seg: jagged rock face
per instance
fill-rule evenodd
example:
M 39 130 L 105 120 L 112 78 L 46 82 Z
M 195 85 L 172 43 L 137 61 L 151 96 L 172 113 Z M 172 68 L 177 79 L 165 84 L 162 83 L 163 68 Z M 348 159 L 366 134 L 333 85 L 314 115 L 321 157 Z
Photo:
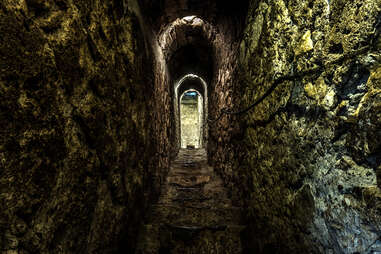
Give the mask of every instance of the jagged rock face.
M 214 158 L 216 166 L 231 189 L 233 197 L 244 202 L 248 209 L 247 249 L 261 253 L 368 253 L 381 250 L 380 234 L 381 230 L 381 214 L 380 169 L 381 165 L 380 70 L 380 20 L 381 6 L 379 1 L 251 1 L 238 61 L 239 71 L 235 81 L 241 84 L 237 97 L 243 108 L 260 99 L 272 86 L 275 79 L 286 76 L 263 101 L 247 114 L 239 117 L 242 135 L 234 135 L 236 144 L 230 158 L 223 160 L 228 155 L 221 149 Z
M 5 0 L 0 3 L 0 162 L 0 253 L 101 253 L 132 252 L 135 247 L 139 225 L 149 203 L 153 203 L 167 171 L 170 157 L 175 155 L 177 142 L 174 104 L 174 83 L 189 72 L 199 74 L 207 83 L 208 103 L 208 129 L 207 151 L 209 160 L 229 188 L 233 204 L 248 208 L 244 211 L 247 227 L 241 240 L 244 250 L 251 253 L 368 253 L 381 250 L 380 236 L 381 228 L 381 104 L 380 1 L 304 0 L 203 1 L 197 0 L 137 1 Z M 247 107 L 257 100 L 262 101 L 246 114 L 220 116 L 221 109 L 228 108 L 233 110 Z M 180 20 L 187 15 L 196 15 L 197 19 Z
M 133 248 L 139 221 L 151 196 L 154 153 L 157 145 L 150 132 L 155 122 L 151 120 L 152 77 L 148 74 L 151 66 L 149 58 L 144 54 L 145 49 L 139 25 L 123 1 L 113 1 L 20 0 L 16 1 L 1 1 L 0 6 L 0 103 L 1 107 L 0 120 L 1 125 L 0 146 L 0 253 L 108 253 Z M 154 172 L 161 172 L 157 166 Z

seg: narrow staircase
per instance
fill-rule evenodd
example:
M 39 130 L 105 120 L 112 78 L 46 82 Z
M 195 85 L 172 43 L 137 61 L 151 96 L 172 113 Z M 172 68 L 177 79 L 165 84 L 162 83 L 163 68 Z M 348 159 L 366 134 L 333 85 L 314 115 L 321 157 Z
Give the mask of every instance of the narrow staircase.
M 227 192 L 223 185 L 221 178 L 215 174 L 212 167 L 208 166 L 205 149 L 181 149 L 176 159 L 172 162 L 171 167 L 157 204 L 153 206 L 148 218 L 148 224 L 144 225 L 137 244 L 137 254 L 160 253 L 228 253 L 242 253 L 240 234 L 244 228 L 241 215 L 242 209 L 233 206 L 231 201 L 227 196 Z

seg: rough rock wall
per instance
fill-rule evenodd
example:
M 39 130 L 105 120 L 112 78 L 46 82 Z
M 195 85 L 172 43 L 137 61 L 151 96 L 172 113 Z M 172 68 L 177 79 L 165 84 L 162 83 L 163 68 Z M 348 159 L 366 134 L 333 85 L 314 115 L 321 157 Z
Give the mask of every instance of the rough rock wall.
M 149 100 L 152 96 L 153 81 L 149 69 L 152 65 L 144 54 L 145 50 L 142 35 L 136 20 L 123 1 L 20 0 L 0 1 L 0 124 L 0 253 L 110 253 L 133 248 L 139 221 L 147 205 L 151 191 L 155 143 L 150 132 L 151 121 Z
M 236 15 L 233 18 L 229 16 L 221 16 L 215 23 L 217 33 L 214 39 L 214 76 L 210 86 L 209 113 L 208 127 L 209 131 L 208 148 L 207 150 L 209 163 L 213 165 L 215 169 L 223 178 L 227 187 L 234 190 L 236 183 L 231 178 L 234 170 L 239 167 L 239 161 L 235 159 L 234 147 L 241 145 L 236 136 L 241 136 L 237 119 L 234 115 L 221 114 L 222 110 L 231 111 L 236 109 L 236 104 L 240 103 L 240 97 L 236 92 L 239 87 L 239 82 L 237 82 L 238 57 L 244 22 L 240 17 L 244 17 L 244 12 Z M 232 201 L 239 203 L 239 196 Z M 245 11 L 246 6 L 244 3 L 241 11 Z M 233 196 L 237 192 L 231 192 Z
M 266 0 L 262 1 L 251 1 L 244 38 L 241 43 L 239 61 L 240 71 L 236 81 L 241 84 L 240 96 L 242 109 L 260 98 L 271 88 L 271 93 L 249 113 L 240 117 L 243 134 L 234 136 L 238 145 L 232 154 L 233 162 L 225 160 L 226 164 L 233 164 L 232 170 L 220 163 L 219 170 L 235 197 L 242 200 L 247 207 L 248 227 L 246 238 L 247 249 L 261 253 L 368 253 L 381 250 L 381 194 L 380 190 L 381 148 L 381 74 L 380 34 L 381 2 L 372 0 L 360 1 L 325 1 L 321 0 L 281 1 Z M 272 86 L 277 79 L 278 86 Z M 219 151 L 217 156 L 225 152 Z

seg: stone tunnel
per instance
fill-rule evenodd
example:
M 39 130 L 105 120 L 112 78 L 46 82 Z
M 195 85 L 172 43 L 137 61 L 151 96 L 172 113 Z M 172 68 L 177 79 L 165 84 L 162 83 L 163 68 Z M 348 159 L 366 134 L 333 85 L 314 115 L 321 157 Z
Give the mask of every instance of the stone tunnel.
M 211 1 L 191 0 L 2 0 L 0 7 L 0 254 L 111 253 L 348 253 L 381 254 L 381 2 L 377 0 L 273 0 Z

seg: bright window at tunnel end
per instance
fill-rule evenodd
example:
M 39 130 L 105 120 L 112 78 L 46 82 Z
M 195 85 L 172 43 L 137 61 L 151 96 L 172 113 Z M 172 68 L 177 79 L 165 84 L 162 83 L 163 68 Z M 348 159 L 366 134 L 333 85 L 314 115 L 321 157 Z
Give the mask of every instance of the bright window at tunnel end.
M 191 16 L 186 16 L 180 19 L 183 21 L 184 21 L 189 24 L 196 25 L 202 25 L 204 23 L 203 19 L 195 15 L 189 15 Z
M 190 22 L 197 17 L 194 15 L 190 15 L 192 16 L 186 16 L 182 18 L 184 20 L 188 22 Z
M 185 93 L 186 96 L 190 96 L 195 97 L 197 94 L 198 93 L 194 91 L 190 91 Z

